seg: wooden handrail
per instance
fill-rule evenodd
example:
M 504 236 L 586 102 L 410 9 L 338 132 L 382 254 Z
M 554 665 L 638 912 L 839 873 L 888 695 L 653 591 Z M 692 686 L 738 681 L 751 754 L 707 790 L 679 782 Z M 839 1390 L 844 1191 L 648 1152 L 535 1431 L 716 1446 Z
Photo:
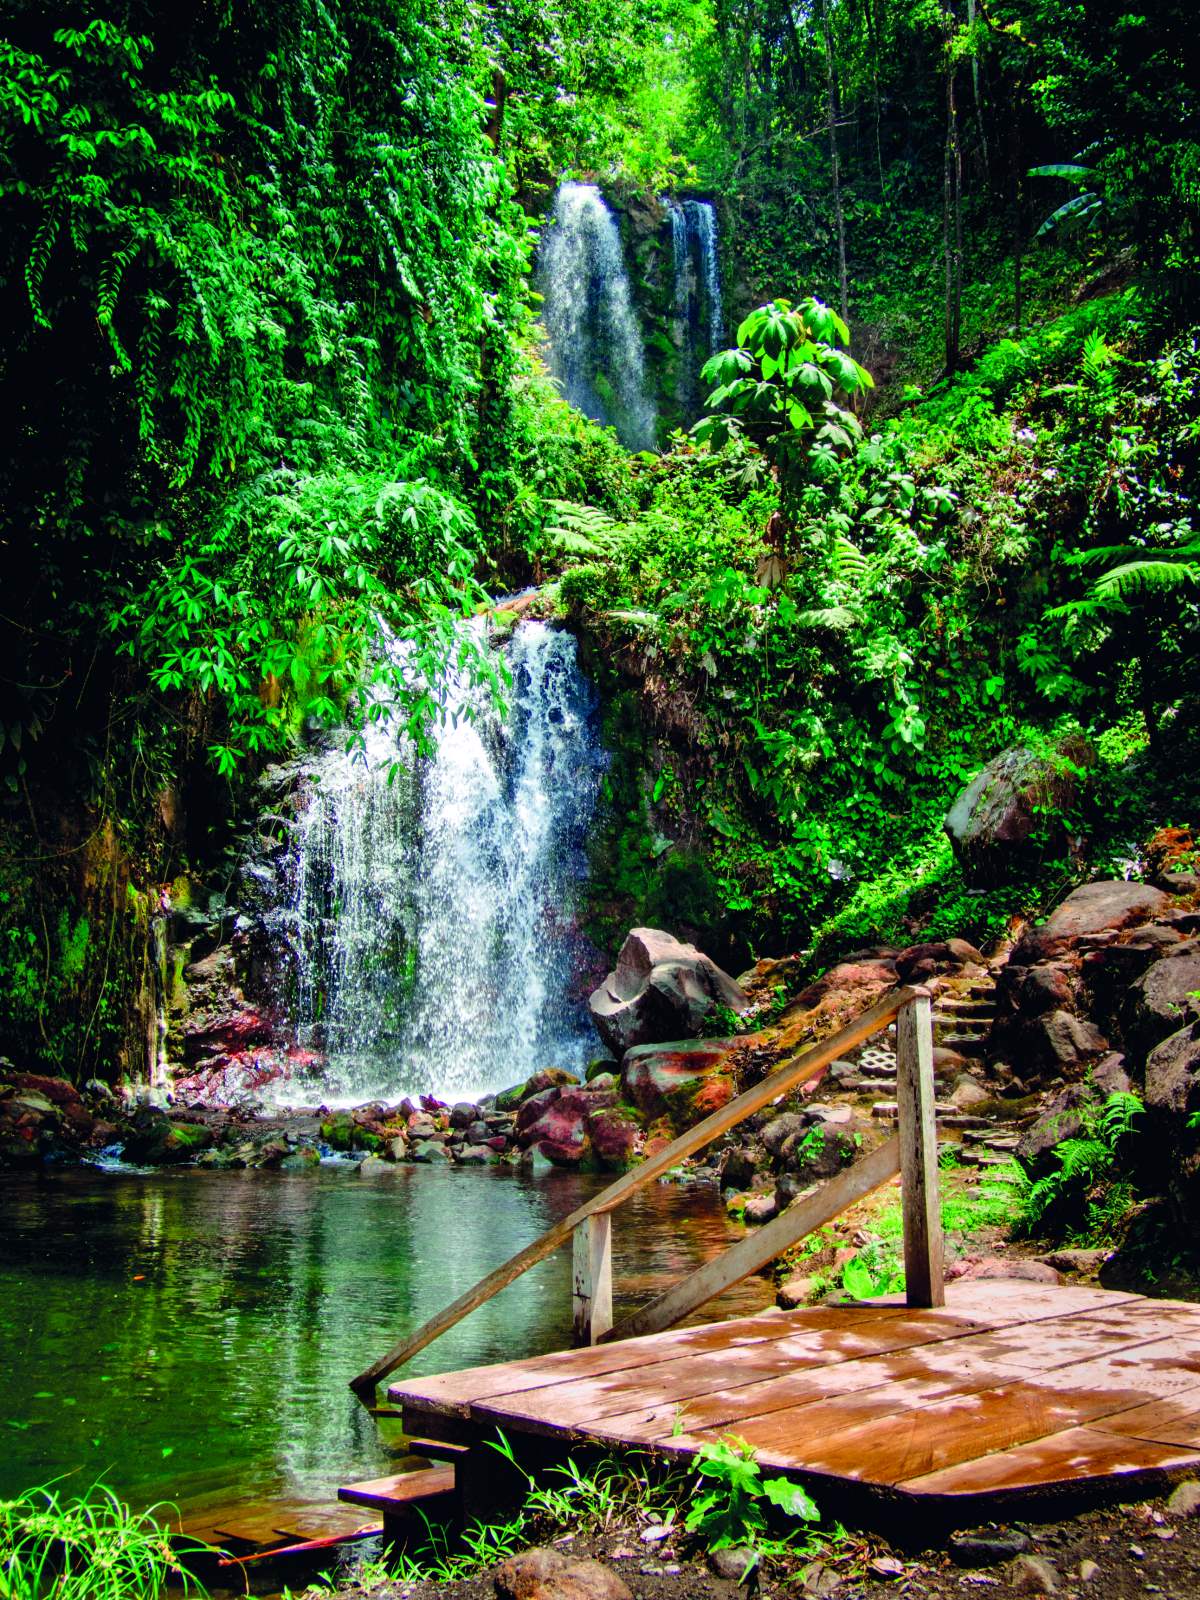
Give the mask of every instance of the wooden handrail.
M 377 1383 L 566 1242 L 585 1219 L 611 1211 L 686 1157 L 696 1152 L 784 1094 L 806 1082 L 834 1060 L 883 1029 L 909 1003 L 926 995 L 926 990 L 905 987 L 893 991 L 834 1034 L 815 1043 L 772 1072 L 759 1083 L 675 1139 L 669 1145 L 629 1171 L 489 1274 L 351 1381 L 350 1387 L 361 1399 L 371 1396 Z M 590 1339 L 596 1339 L 602 1330 L 592 1329 Z

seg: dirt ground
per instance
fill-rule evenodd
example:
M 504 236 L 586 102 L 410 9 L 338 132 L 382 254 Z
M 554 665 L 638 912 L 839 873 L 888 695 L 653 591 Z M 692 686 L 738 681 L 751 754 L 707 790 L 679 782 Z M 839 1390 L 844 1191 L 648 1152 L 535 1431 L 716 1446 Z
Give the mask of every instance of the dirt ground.
M 636 1600 L 785 1600 L 791 1596 L 817 1600 L 882 1600 L 886 1597 L 1007 1597 L 1048 1593 L 1062 1600 L 1137 1600 L 1146 1595 L 1182 1600 L 1200 1598 L 1200 1515 L 1172 1516 L 1160 1500 L 1093 1511 L 1057 1523 L 992 1525 L 979 1532 L 1029 1544 L 1023 1554 L 968 1568 L 955 1563 L 946 1544 L 914 1553 L 875 1538 L 851 1534 L 827 1543 L 820 1554 L 789 1567 L 765 1571 L 745 1589 L 736 1580 L 718 1577 L 682 1534 L 644 1543 L 645 1527 L 628 1524 L 587 1536 L 569 1534 L 544 1541 L 571 1558 L 592 1557 L 620 1576 Z M 379 1583 L 368 1570 L 364 1584 L 347 1571 L 340 1580 L 338 1600 L 496 1600 L 494 1568 L 471 1579 L 452 1582 Z M 535 1592 L 528 1600 L 553 1600 L 549 1590 Z

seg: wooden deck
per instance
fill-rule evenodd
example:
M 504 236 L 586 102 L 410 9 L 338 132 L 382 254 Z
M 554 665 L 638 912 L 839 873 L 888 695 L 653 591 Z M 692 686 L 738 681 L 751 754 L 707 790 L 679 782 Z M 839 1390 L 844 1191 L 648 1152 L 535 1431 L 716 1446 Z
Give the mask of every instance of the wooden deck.
M 1048 1287 L 1018 1280 L 949 1285 L 944 1309 L 913 1309 L 890 1301 L 768 1314 L 394 1384 L 388 1393 L 403 1409 L 406 1431 L 468 1445 L 481 1473 L 495 1472 L 495 1454 L 480 1447 L 500 1429 L 519 1449 L 524 1442 L 542 1462 L 590 1446 L 649 1448 L 679 1457 L 732 1432 L 753 1445 L 763 1466 L 802 1480 L 829 1513 L 890 1527 L 920 1512 L 923 1524 L 967 1525 L 994 1514 L 1036 1514 L 1152 1492 L 1200 1466 L 1200 1305 L 1078 1287 Z

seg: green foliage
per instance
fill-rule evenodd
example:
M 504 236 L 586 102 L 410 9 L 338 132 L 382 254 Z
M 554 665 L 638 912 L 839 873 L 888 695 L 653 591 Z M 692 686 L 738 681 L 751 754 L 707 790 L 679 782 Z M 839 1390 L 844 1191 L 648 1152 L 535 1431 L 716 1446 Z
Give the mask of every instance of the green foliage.
M 758 444 L 786 484 L 806 470 L 816 475 L 829 471 L 840 453 L 849 450 L 862 433 L 858 419 L 846 406 L 874 384 L 870 374 L 848 354 L 849 330 L 838 314 L 811 296 L 795 307 L 781 299 L 755 310 L 737 329 L 738 348 L 714 355 L 702 368 L 702 377 L 717 384 L 707 401 L 720 414 L 702 419 L 692 431 L 700 442 L 719 448 L 743 434 Z
M 1132 1185 L 1124 1175 L 1121 1157 L 1125 1143 L 1136 1134 L 1135 1122 L 1145 1109 L 1136 1093 L 1119 1092 L 1108 1095 L 1100 1105 L 1087 1103 L 1081 1108 L 1082 1126 L 1079 1133 L 1060 1142 L 1053 1151 L 1055 1166 L 1051 1171 L 1029 1184 L 1022 1203 L 1021 1225 L 1026 1232 L 1043 1234 L 1065 1231 L 1073 1241 L 1090 1244 L 1112 1243 L 1114 1230 L 1132 1204 Z
M 697 1453 L 695 1469 L 704 1489 L 692 1502 L 684 1523 L 687 1529 L 701 1537 L 709 1549 L 756 1546 L 768 1528 L 772 1506 L 786 1517 L 806 1522 L 818 1521 L 820 1512 L 805 1491 L 785 1478 L 764 1479 L 752 1448 L 742 1440 L 730 1435 L 715 1444 L 703 1444 Z
M 52 1484 L 0 1504 L 0 1591 L 7 1600 L 40 1600 L 51 1594 L 58 1600 L 159 1600 L 170 1585 L 182 1585 L 184 1593 L 200 1592 L 155 1516 L 162 1506 L 136 1513 L 100 1484 L 78 1496 L 63 1496 Z

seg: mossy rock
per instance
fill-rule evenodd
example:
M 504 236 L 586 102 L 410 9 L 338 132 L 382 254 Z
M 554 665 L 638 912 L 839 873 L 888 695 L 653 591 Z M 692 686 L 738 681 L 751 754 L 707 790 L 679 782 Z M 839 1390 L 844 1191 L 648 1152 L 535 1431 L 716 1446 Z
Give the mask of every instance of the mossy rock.
M 320 1133 L 321 1140 L 335 1150 L 344 1153 L 355 1151 L 380 1152 L 384 1146 L 384 1140 L 378 1135 L 359 1126 L 349 1112 L 338 1112 L 333 1114 L 321 1124 Z
M 585 1070 L 585 1082 L 592 1083 L 594 1079 L 604 1074 L 616 1074 L 619 1070 L 619 1063 L 612 1057 L 601 1056 L 590 1061 Z

